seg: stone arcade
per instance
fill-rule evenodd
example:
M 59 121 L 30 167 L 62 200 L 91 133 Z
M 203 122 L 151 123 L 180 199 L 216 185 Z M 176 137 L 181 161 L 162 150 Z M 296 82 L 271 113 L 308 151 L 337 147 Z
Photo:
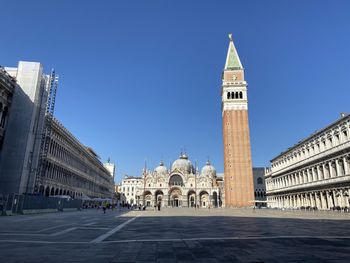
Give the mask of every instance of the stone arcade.
M 336 208 L 343 209 L 349 209 L 350 177 L 350 115 L 342 114 L 340 119 L 331 124 L 327 127 L 315 133 L 309 137 L 303 140 L 271 160 L 271 168 L 266 170 L 267 198 L 269 206 L 280 208 L 297 208 L 310 207 L 325 210 Z

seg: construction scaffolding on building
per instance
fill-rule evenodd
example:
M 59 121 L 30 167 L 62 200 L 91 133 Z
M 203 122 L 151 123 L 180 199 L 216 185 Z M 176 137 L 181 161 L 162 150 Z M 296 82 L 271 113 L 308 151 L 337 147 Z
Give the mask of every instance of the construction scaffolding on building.
M 41 193 L 40 188 L 42 186 L 47 164 L 46 160 L 49 148 L 52 128 L 52 124 L 54 113 L 56 96 L 58 85 L 58 81 L 59 77 L 53 68 L 49 76 L 47 92 L 47 99 L 45 113 L 44 125 L 42 134 L 41 139 L 40 151 L 39 156 L 39 162 L 36 176 L 35 181 L 35 185 L 34 192 L 38 192 Z

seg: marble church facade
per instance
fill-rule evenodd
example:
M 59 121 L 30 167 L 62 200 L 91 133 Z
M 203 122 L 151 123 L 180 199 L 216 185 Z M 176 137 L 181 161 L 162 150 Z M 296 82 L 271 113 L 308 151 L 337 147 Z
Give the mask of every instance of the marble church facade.
M 128 203 L 132 204 L 143 205 L 152 207 L 160 203 L 162 207 L 217 207 L 222 206 L 223 190 L 219 183 L 223 179 L 217 177 L 215 168 L 211 165 L 209 160 L 200 172 L 194 167 L 186 154 L 181 154 L 179 159 L 175 160 L 169 170 L 162 162 L 153 170 L 144 170 L 142 177 L 129 177 L 124 178 L 121 187 L 125 188 L 125 192 Z M 134 191 L 129 193 L 136 198 L 134 199 L 128 198 L 128 189 Z M 132 179 L 135 185 L 127 185 Z

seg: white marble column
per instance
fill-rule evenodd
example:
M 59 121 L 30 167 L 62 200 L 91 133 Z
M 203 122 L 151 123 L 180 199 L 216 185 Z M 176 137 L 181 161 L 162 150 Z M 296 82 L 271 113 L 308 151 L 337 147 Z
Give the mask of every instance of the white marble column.
M 344 169 L 345 175 L 348 175 L 349 173 L 349 164 L 346 159 L 346 157 L 343 157 Z
M 314 194 L 316 202 L 316 205 L 317 209 L 320 209 L 318 210 L 322 209 L 321 203 L 320 200 L 320 195 L 319 197 L 318 193 L 315 192 Z
M 322 180 L 324 179 L 324 173 L 323 166 L 322 165 L 318 165 L 317 167 L 319 175 L 319 178 L 317 179 Z
M 340 166 L 338 162 L 338 160 L 335 160 L 336 167 L 336 171 L 337 175 L 335 176 L 341 176 Z
M 321 208 L 322 210 L 326 210 L 327 208 L 326 201 L 324 197 L 324 194 L 321 190 L 320 194 L 321 204 Z
M 314 202 L 313 195 L 312 193 L 309 193 L 310 201 L 310 206 L 313 207 L 315 206 Z
M 309 167 L 307 170 L 308 176 L 308 180 L 309 182 L 313 182 L 313 175 L 312 170 L 310 171 Z
M 336 197 L 336 192 L 334 189 L 332 192 L 334 202 L 334 206 L 338 206 L 339 205 L 337 195 Z
M 302 171 L 302 174 L 304 179 L 304 183 L 308 183 L 307 172 L 306 171 Z
M 331 199 L 330 194 L 327 190 L 326 193 L 326 197 L 327 203 L 327 207 L 329 210 L 332 206 L 333 208 L 333 203 Z
M 340 207 L 344 207 L 344 203 L 343 190 L 339 190 L 339 196 L 338 201 L 339 199 L 339 205 Z
M 333 170 L 332 163 L 330 162 L 328 163 L 329 167 L 329 178 L 332 178 L 336 176 L 333 174 Z
M 323 179 L 327 179 L 328 177 L 327 170 L 324 163 L 323 165 L 322 163 L 323 175 Z

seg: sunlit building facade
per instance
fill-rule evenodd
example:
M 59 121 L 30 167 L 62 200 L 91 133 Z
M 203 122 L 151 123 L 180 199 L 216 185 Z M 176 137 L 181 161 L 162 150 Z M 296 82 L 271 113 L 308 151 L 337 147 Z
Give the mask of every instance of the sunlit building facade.
M 154 206 L 159 204 L 163 207 L 218 207 L 222 205 L 223 184 L 218 184 L 223 179 L 217 177 L 216 170 L 208 161 L 200 172 L 196 170 L 186 154 L 181 154 L 179 158 L 173 162 L 169 170 L 162 161 L 154 170 L 144 170 L 143 175 L 139 177 L 127 177 L 123 179 L 122 185 L 122 189 L 126 196 L 128 203 L 133 204 L 149 206 Z
M 266 170 L 265 176 L 267 187 L 267 199 L 269 207 L 286 208 L 309 208 L 326 210 L 333 209 L 349 209 L 350 178 L 350 114 L 341 114 L 340 118 L 328 126 L 316 132 L 307 138 L 294 145 L 271 160 L 271 167 Z

